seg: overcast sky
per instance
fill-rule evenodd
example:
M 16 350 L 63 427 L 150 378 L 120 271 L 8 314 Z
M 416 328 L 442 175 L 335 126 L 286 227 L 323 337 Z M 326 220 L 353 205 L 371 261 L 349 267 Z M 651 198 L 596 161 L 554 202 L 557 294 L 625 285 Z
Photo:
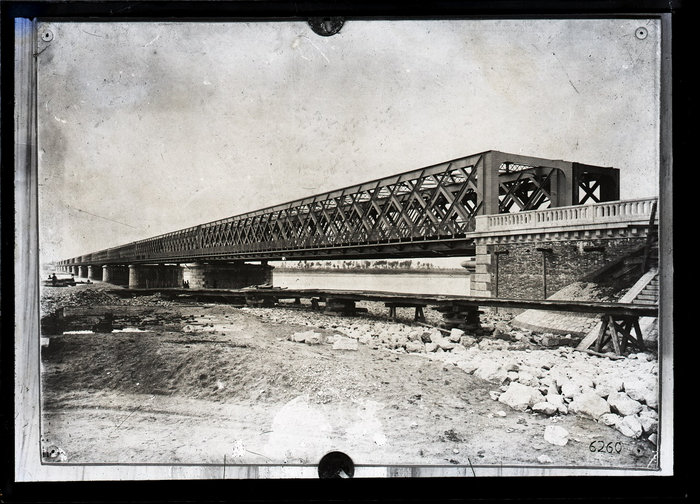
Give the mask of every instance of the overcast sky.
M 620 168 L 622 199 L 658 195 L 660 26 L 657 20 L 598 20 L 349 21 L 335 37 L 319 37 L 304 23 L 50 23 L 39 28 L 53 34 L 51 42 L 40 41 L 38 92 L 40 237 L 42 260 L 63 259 L 365 181 L 492 149 L 534 156 Z M 639 26 L 649 30 L 645 39 L 634 36 Z

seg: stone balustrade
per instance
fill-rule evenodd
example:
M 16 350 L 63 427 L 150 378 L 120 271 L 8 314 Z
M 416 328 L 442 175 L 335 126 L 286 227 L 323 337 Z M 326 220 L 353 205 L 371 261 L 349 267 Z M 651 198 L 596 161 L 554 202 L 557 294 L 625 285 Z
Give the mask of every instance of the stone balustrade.
M 652 208 L 658 198 L 646 198 L 642 199 L 625 200 L 587 205 L 579 205 L 553 208 L 542 210 L 526 211 L 514 213 L 480 216 L 476 218 L 476 233 L 489 233 L 499 231 L 520 231 L 528 229 L 540 229 L 544 227 L 565 226 L 589 226 L 622 223 L 648 222 L 651 216 Z

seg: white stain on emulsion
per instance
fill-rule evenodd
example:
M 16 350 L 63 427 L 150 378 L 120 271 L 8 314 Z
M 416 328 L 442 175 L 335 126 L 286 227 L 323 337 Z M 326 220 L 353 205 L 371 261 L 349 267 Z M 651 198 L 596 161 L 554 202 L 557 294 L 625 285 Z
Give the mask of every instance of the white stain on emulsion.
M 276 415 L 272 423 L 270 437 L 265 449 L 265 454 L 275 461 L 291 462 L 306 461 L 318 461 L 332 446 L 331 436 L 333 428 L 322 413 L 316 408 L 309 404 L 309 396 L 306 394 L 289 401 Z

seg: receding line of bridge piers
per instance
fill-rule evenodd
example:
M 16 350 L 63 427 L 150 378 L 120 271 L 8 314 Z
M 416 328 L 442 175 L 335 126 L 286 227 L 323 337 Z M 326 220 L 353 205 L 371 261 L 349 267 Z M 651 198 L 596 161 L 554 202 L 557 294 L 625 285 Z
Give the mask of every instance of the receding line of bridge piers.
M 78 266 L 78 272 L 77 276 L 81 278 L 88 278 L 88 266 L 86 265 L 80 265 L 82 266 Z

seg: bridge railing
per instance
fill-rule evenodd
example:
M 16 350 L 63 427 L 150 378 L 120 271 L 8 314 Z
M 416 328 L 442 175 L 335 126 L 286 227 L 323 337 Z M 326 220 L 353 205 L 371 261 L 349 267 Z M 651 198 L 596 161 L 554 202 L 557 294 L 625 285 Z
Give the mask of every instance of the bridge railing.
M 643 223 L 648 222 L 651 216 L 653 204 L 657 202 L 657 198 L 644 198 L 584 205 L 570 206 L 506 214 L 480 216 L 476 217 L 476 232 L 512 231 L 557 226 L 584 225 L 588 226 L 599 224 L 628 223 L 638 222 Z

